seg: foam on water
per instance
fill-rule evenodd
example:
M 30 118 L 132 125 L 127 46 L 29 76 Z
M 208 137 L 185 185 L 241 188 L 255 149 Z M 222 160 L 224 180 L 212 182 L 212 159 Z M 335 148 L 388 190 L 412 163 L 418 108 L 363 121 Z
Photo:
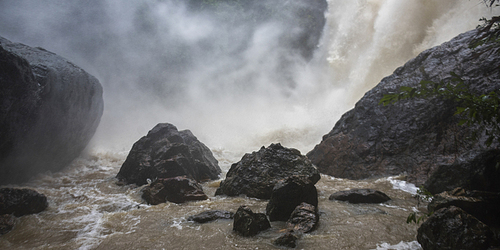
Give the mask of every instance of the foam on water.
M 390 245 L 389 243 L 385 243 L 377 244 L 377 248 L 373 250 L 421 250 L 422 248 L 420 244 L 416 241 L 408 242 L 403 242 L 403 241 L 395 245 Z

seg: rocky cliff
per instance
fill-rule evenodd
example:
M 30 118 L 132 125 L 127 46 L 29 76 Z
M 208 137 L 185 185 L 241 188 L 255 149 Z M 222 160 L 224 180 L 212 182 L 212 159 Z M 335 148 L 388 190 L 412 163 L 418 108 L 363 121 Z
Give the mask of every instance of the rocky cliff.
M 467 139 L 473 133 L 471 128 L 456 125 L 459 119 L 453 115 L 456 109 L 455 103 L 436 98 L 425 100 L 418 99 L 401 101 L 393 105 L 383 106 L 378 103 L 384 94 L 397 91 L 401 86 L 417 87 L 422 80 L 428 80 L 436 82 L 450 80 L 453 72 L 460 76 L 478 94 L 500 89 L 500 55 L 498 47 L 486 45 L 473 49 L 469 48 L 469 44 L 479 31 L 473 30 L 456 37 L 450 41 L 425 51 L 399 68 L 391 75 L 385 78 L 374 88 L 366 93 L 362 99 L 358 101 L 353 109 L 344 114 L 331 131 L 323 137 L 322 142 L 311 151 L 307 155 L 322 173 L 342 178 L 359 179 L 408 173 L 410 181 L 420 184 L 426 181 L 431 173 L 439 166 L 468 161 L 486 150 L 483 137 L 476 141 Z
M 0 185 L 25 181 L 37 173 L 60 170 L 68 164 L 81 153 L 93 135 L 99 123 L 103 110 L 102 87 L 97 79 L 63 58 L 41 48 L 34 48 L 21 44 L 15 43 L 0 37 Z

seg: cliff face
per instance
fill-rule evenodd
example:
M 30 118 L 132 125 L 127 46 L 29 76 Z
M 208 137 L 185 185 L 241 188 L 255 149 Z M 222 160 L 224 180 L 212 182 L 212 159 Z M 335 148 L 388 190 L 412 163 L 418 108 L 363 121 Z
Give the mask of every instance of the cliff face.
M 93 135 L 99 123 L 103 110 L 102 88 L 98 80 L 70 62 L 55 54 L 40 48 L 34 48 L 21 44 L 13 43 L 6 39 L 0 37 L 0 185 L 25 181 L 37 173 L 60 170 L 77 157 L 86 146 Z
M 425 51 L 399 68 L 391 75 L 385 78 L 374 88 L 366 93 L 353 109 L 344 114 L 331 131 L 323 137 L 322 142 L 311 151 L 307 155 L 322 173 L 342 178 L 359 179 L 408 173 L 410 181 L 419 184 L 425 182 L 431 173 L 440 165 L 450 165 L 454 163 L 468 161 L 486 150 L 483 143 L 484 137 L 475 142 L 467 139 L 472 133 L 472 129 L 457 125 L 458 118 L 453 115 L 456 110 L 455 103 L 438 99 L 401 101 L 393 105 L 383 106 L 378 104 L 384 94 L 397 91 L 401 86 L 417 87 L 422 80 L 429 80 L 437 82 L 451 79 L 451 71 L 460 76 L 465 82 L 470 84 L 473 92 L 483 93 L 500 89 L 500 55 L 498 47 L 486 46 L 479 47 L 473 50 L 469 48 L 469 44 L 478 31 L 474 30 L 460 35 L 448 42 Z

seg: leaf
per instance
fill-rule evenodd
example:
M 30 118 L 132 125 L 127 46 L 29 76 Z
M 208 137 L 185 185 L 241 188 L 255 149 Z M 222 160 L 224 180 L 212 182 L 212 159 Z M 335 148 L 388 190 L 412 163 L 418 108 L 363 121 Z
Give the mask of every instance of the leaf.
M 468 120 L 464 119 L 463 119 L 459 121 L 458 125 L 461 126 L 468 122 Z

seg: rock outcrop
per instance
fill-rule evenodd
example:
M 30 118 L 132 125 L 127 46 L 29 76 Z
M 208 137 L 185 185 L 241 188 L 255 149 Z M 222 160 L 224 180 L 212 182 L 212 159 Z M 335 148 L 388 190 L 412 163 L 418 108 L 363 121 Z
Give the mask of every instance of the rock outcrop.
M 205 211 L 201 213 L 191 216 L 190 216 L 186 219 L 189 221 L 193 221 L 199 223 L 205 223 L 220 219 L 233 219 L 234 217 L 234 213 L 229 211 L 219 210 L 208 210 L 210 211 Z
M 157 125 L 145 136 L 135 143 L 117 175 L 118 180 L 127 184 L 145 185 L 148 179 L 153 180 L 160 178 L 169 178 L 179 176 L 186 176 L 199 182 L 218 179 L 221 171 L 217 161 L 208 147 L 201 142 L 188 130 L 178 131 L 174 125 L 166 123 L 162 123 Z
M 254 213 L 251 209 L 246 206 L 240 206 L 234 216 L 233 230 L 240 235 L 248 237 L 257 235 L 258 233 L 271 227 L 271 226 L 265 214 L 261 213 Z
M 330 196 L 328 200 L 335 200 L 346 201 L 353 204 L 362 203 L 382 203 L 391 200 L 385 193 L 376 190 L 370 189 L 350 189 L 352 190 L 340 191 L 335 193 Z
M 239 162 L 233 164 L 226 175 L 226 179 L 221 182 L 220 187 L 216 190 L 216 195 L 220 195 L 237 196 L 243 194 L 252 197 L 262 199 L 270 199 L 274 186 L 280 181 L 292 176 L 304 176 L 314 185 L 320 179 L 320 175 L 318 171 L 306 157 L 302 155 L 298 150 L 286 148 L 279 144 L 271 144 L 268 148 L 262 147 L 259 151 L 249 154 L 245 154 Z
M 277 183 L 273 189 L 269 202 L 266 208 L 266 213 L 269 217 L 269 221 L 287 221 L 294 210 L 303 202 L 310 204 L 316 208 L 318 205 L 318 197 L 317 190 L 313 183 L 305 176 L 292 176 Z
M 454 116 L 456 109 L 455 103 L 437 98 L 425 100 L 415 99 L 400 101 L 393 105 L 383 106 L 378 104 L 384 94 L 397 91 L 402 86 L 418 87 L 422 80 L 450 82 L 453 72 L 462 78 L 474 93 L 486 93 L 500 88 L 500 55 L 498 46 L 485 45 L 472 49 L 468 46 L 477 35 L 479 31 L 473 30 L 462 34 L 439 46 L 424 51 L 401 67 L 395 70 L 393 74 L 385 78 L 374 88 L 366 93 L 362 99 L 358 101 L 353 109 L 344 114 L 331 131 L 323 137 L 322 142 L 306 155 L 322 173 L 341 178 L 358 179 L 394 175 L 407 172 L 410 181 L 419 185 L 425 182 L 433 171 L 440 166 L 469 161 L 486 150 L 483 143 L 486 138 L 480 138 L 476 141 L 466 139 L 472 134 L 473 128 L 458 125 L 458 117 Z
M 97 79 L 72 63 L 57 55 L 41 48 L 34 48 L 21 44 L 12 42 L 0 37 L 0 164 L 0 184 L 17 183 L 26 181 L 37 173 L 60 170 L 80 155 L 94 134 L 99 123 L 103 110 L 102 87 Z
M 437 211 L 422 224 L 418 231 L 417 239 L 424 250 L 439 250 L 443 249 L 466 250 L 485 250 L 489 248 L 493 239 L 493 234 L 489 227 L 470 214 L 457 207 L 451 206 L 453 207 L 443 208 Z
M 203 187 L 195 181 L 191 179 L 184 177 L 175 177 L 171 178 L 161 178 L 156 180 L 147 186 L 142 190 L 142 197 L 148 204 L 155 205 L 169 201 L 169 202 L 173 202 L 178 204 L 190 201 L 206 200 L 208 197 L 203 191 Z

